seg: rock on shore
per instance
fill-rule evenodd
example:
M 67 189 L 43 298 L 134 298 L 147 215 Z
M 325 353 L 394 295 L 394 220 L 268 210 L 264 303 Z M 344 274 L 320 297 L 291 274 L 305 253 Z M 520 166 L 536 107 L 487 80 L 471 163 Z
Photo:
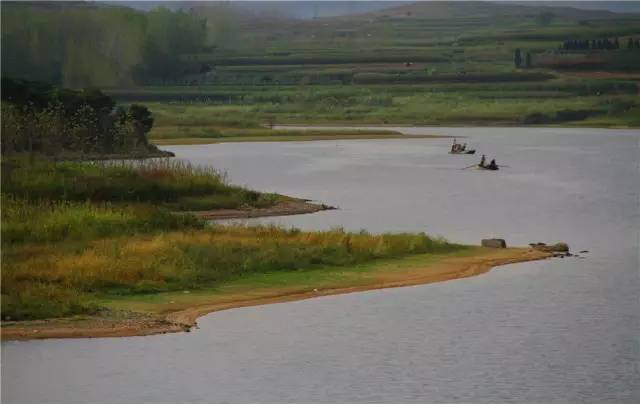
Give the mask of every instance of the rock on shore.
M 569 248 L 568 244 L 563 242 L 559 242 L 559 243 L 548 245 L 544 243 L 536 243 L 530 244 L 531 247 L 537 250 L 547 252 L 556 252 L 567 253 L 569 252 Z
M 495 239 L 482 239 L 481 242 L 481 246 L 491 248 L 505 248 L 507 247 L 506 242 L 504 239 L 499 239 L 493 238 Z

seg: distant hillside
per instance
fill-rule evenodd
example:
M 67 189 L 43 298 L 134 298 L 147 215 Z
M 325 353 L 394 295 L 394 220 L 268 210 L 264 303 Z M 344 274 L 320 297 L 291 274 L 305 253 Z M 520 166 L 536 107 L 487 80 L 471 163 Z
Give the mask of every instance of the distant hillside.
M 640 13 L 640 2 L 626 1 L 505 1 L 488 2 L 468 1 L 337 1 L 300 0 L 296 1 L 209 1 L 205 2 L 195 1 L 108 1 L 103 3 L 122 5 L 142 10 L 149 10 L 163 6 L 171 9 L 212 8 L 234 9 L 251 17 L 308 19 L 360 15 L 370 13 L 376 15 L 401 16 L 411 13 L 420 18 L 458 18 L 476 16 L 499 16 L 503 15 L 515 16 L 548 11 L 565 14 L 575 19 L 592 18 L 600 18 L 603 11 L 609 16 L 614 16 L 613 12 L 618 13 Z
M 640 13 L 640 1 L 631 1 L 627 0 L 623 1 L 611 1 L 607 0 L 603 1 L 560 1 L 555 0 L 551 1 L 529 1 L 525 2 L 511 1 L 507 3 L 535 6 L 558 7 L 568 7 L 586 10 L 604 10 L 619 13 Z
M 619 18 L 625 15 L 605 10 L 590 10 L 568 7 L 551 6 L 546 2 L 520 2 L 516 3 L 508 2 L 456 1 L 425 1 L 409 4 L 405 4 L 381 10 L 377 10 L 366 14 L 367 17 L 391 17 L 398 18 L 405 17 L 440 20 L 464 18 L 476 18 L 527 17 L 548 13 L 561 16 L 565 20 L 570 19 L 577 20 L 588 19 Z M 583 2 L 576 2 L 576 6 Z
M 410 2 L 386 1 L 327 1 L 306 0 L 302 1 L 175 1 L 131 1 L 123 2 L 110 1 L 104 3 L 124 5 L 141 10 L 150 10 L 160 6 L 172 9 L 209 8 L 233 8 L 248 14 L 253 17 L 308 19 L 361 14 L 376 10 L 392 7 Z

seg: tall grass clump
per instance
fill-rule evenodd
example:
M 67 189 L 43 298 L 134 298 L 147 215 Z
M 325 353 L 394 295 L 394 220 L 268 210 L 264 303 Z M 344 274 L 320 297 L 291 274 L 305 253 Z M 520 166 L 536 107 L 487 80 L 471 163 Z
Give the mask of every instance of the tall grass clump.
M 75 240 L 89 240 L 110 236 L 173 230 L 202 228 L 205 224 L 193 215 L 176 215 L 162 208 L 139 204 L 125 206 L 108 203 L 100 203 L 61 201 L 31 201 L 9 197 L 2 197 L 2 246 L 28 242 L 51 242 Z
M 374 235 L 336 230 L 320 232 L 304 232 L 294 229 L 290 230 L 272 226 L 220 226 L 193 231 L 179 231 L 100 239 L 89 242 L 70 243 L 65 245 L 45 244 L 15 245 L 3 250 L 3 277 L 2 292 L 8 303 L 2 314 L 17 319 L 39 318 L 46 315 L 35 306 L 19 304 L 25 300 L 44 299 L 43 293 L 54 296 L 62 302 L 66 301 L 59 296 L 101 296 L 118 294 L 149 293 L 216 286 L 222 282 L 252 274 L 282 271 L 292 271 L 316 268 L 349 266 L 369 262 L 376 259 L 401 257 L 412 254 L 452 252 L 464 247 L 422 234 L 390 234 Z M 77 309 L 85 310 L 81 304 Z
M 89 163 L 37 161 L 31 164 L 20 162 L 10 161 L 3 164 L 2 177 L 3 193 L 31 201 L 50 200 L 65 201 L 120 202 L 152 203 L 178 210 L 202 210 L 220 208 L 235 208 L 243 205 L 252 206 L 263 204 L 270 199 L 260 198 L 260 193 L 228 184 L 226 175 L 208 167 L 197 167 L 185 162 L 166 159 L 148 161 L 96 162 Z

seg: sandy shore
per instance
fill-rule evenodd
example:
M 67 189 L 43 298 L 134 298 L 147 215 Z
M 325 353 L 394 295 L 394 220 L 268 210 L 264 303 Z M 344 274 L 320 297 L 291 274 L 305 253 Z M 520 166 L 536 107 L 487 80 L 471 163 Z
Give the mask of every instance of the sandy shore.
M 364 283 L 361 277 L 355 285 L 346 280 L 338 286 L 321 289 L 313 288 L 273 287 L 211 295 L 208 303 L 199 298 L 196 304 L 157 316 L 144 315 L 123 319 L 89 318 L 57 319 L 25 322 L 3 323 L 2 332 L 2 340 L 17 340 L 55 338 L 84 338 L 138 336 L 191 330 L 196 324 L 197 318 L 208 313 L 234 308 L 292 301 L 324 296 L 387 288 L 417 285 L 452 280 L 484 274 L 497 266 L 548 258 L 552 254 L 527 248 L 493 249 L 479 248 L 467 256 L 446 256 L 431 263 L 421 266 L 397 268 L 392 266 L 367 274 Z

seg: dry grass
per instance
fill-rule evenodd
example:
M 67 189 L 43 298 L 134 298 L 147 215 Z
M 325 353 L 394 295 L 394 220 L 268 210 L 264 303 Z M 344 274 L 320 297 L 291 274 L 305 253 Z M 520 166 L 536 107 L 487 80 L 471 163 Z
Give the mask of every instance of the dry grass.
M 461 247 L 421 234 L 393 234 L 373 235 L 336 230 L 323 232 L 304 232 L 273 227 L 217 226 L 208 229 L 100 239 L 73 243 L 35 244 L 16 245 L 3 249 L 3 315 L 14 319 L 50 317 L 51 307 L 59 307 L 59 315 L 73 314 L 90 308 L 90 296 L 119 294 L 152 293 L 189 288 L 212 287 L 222 282 L 251 274 L 294 270 L 324 266 L 338 267 L 362 263 L 381 258 L 390 258 L 422 253 L 447 252 Z M 29 306 L 26 302 L 33 301 L 35 297 L 49 299 L 49 310 Z M 78 301 L 75 305 L 68 305 L 69 296 Z

